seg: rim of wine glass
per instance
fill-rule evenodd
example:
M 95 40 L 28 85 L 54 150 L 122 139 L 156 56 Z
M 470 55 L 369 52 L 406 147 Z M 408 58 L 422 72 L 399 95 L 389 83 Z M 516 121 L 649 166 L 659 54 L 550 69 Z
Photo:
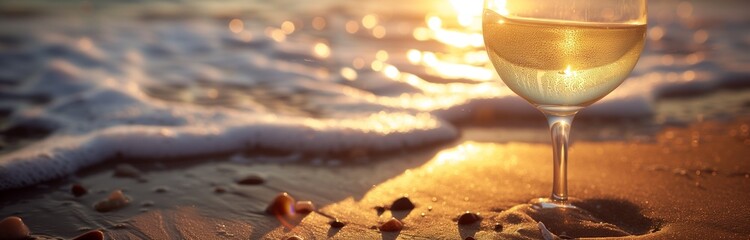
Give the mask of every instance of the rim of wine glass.
M 592 23 L 605 24 L 613 24 L 644 25 L 648 23 L 648 0 L 483 0 L 483 8 L 492 10 L 504 17 L 520 20 L 548 20 L 570 24 Z M 515 11 L 509 11 L 507 8 L 508 3 L 514 3 L 518 2 L 526 5 L 530 5 L 529 1 L 544 2 L 548 2 L 552 4 L 541 4 L 548 8 L 558 6 L 561 8 L 566 8 L 574 12 L 577 10 L 590 8 L 592 7 L 574 7 L 575 4 L 571 8 L 571 3 L 595 3 L 620 2 L 629 2 L 628 6 L 636 6 L 632 10 L 626 11 L 630 17 L 625 19 L 615 20 L 614 19 L 606 20 L 588 19 L 590 15 L 586 15 L 586 19 L 575 19 L 577 20 L 551 17 L 553 16 L 533 17 L 521 16 Z M 610 10 L 614 12 L 614 7 L 598 7 L 601 11 Z M 498 6 L 502 3 L 502 7 Z

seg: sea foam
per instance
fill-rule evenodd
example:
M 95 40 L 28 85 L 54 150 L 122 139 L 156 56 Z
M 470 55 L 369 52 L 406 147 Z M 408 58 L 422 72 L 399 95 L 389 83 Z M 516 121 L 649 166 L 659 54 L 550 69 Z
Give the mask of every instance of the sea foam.
M 534 115 L 536 110 L 496 80 L 460 79 L 461 74 L 441 75 L 439 71 L 408 61 L 405 52 L 413 47 L 425 53 L 446 47 L 432 42 L 416 41 L 408 34 L 392 33 L 381 39 L 363 32 L 348 34 L 335 21 L 352 16 L 338 15 L 329 17 L 330 29 L 318 31 L 307 26 L 285 36 L 285 41 L 273 40 L 273 29 L 250 19 L 241 33 L 230 32 L 224 20 L 179 19 L 175 20 L 147 20 L 125 17 L 101 20 L 96 27 L 80 26 L 78 22 L 52 18 L 1 20 L 0 26 L 14 26 L 4 35 L 17 36 L 24 41 L 14 43 L 14 49 L 0 52 L 1 111 L 7 112 L 5 138 L 11 147 L 0 155 L 0 190 L 21 187 L 71 174 L 82 168 L 115 157 L 151 161 L 259 149 L 273 149 L 287 152 L 321 154 L 356 152 L 373 153 L 407 149 L 455 139 L 460 133 L 453 123 L 473 116 L 478 109 L 496 111 L 501 118 Z M 737 60 L 748 54 L 730 53 L 731 58 L 708 55 L 697 43 L 674 45 L 651 41 L 630 79 L 607 97 L 583 111 L 583 117 L 646 118 L 653 115 L 653 103 L 663 96 L 708 92 L 728 86 L 746 85 L 750 64 Z M 672 23 L 665 40 L 690 36 L 692 30 Z M 49 133 L 41 137 L 11 136 L 8 130 L 15 128 Z M 485 63 L 459 68 L 463 71 L 491 67 Z M 376 60 L 375 53 L 382 49 L 391 55 L 386 59 Z M 386 29 L 403 27 L 404 19 L 391 24 L 384 22 Z M 708 42 L 712 44 L 741 45 L 745 42 Z M 316 50 L 323 43 L 330 53 L 326 55 Z M 297 16 L 299 21 L 308 20 L 313 16 Z M 407 21 L 413 29 L 421 23 Z M 357 59 L 367 64 L 354 66 Z M 673 58 L 665 60 L 665 51 Z M 717 34 L 733 34 L 717 30 Z M 449 56 L 440 60 L 451 61 Z

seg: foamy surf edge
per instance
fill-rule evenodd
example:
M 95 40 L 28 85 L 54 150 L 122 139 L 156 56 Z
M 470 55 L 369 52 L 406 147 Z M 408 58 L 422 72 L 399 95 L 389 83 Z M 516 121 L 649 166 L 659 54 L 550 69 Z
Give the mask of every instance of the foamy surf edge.
M 151 159 L 179 158 L 259 148 L 270 148 L 288 152 L 317 153 L 357 150 L 384 152 L 423 146 L 456 138 L 460 133 L 452 123 L 475 116 L 480 111 L 492 111 L 497 118 L 539 117 L 535 109 L 497 81 L 464 83 L 460 82 L 431 83 L 420 65 L 409 65 L 403 54 L 391 54 L 388 62 L 380 62 L 390 73 L 363 68 L 354 71 L 357 78 L 345 80 L 338 72 L 351 60 L 347 52 L 362 55 L 375 49 L 341 44 L 324 60 L 312 52 L 318 40 L 306 38 L 304 34 L 279 43 L 264 36 L 263 29 L 248 26 L 243 32 L 254 37 L 247 39 L 226 30 L 226 22 L 191 21 L 150 24 L 136 21 L 102 22 L 111 27 L 92 33 L 65 24 L 45 26 L 31 22 L 19 22 L 35 29 L 30 40 L 36 40 L 29 55 L 39 55 L 43 60 L 39 69 L 13 54 L 0 53 L 0 74 L 9 79 L 24 79 L 19 89 L 0 89 L 2 94 L 12 93 L 14 97 L 45 96 L 53 100 L 48 105 L 25 109 L 14 102 L 0 102 L 0 106 L 13 110 L 8 122 L 47 126 L 53 134 L 37 142 L 0 156 L 0 189 L 17 188 L 68 175 L 114 156 Z M 581 112 L 581 117 L 622 118 L 645 118 L 654 115 L 653 103 L 665 96 L 714 91 L 732 85 L 747 86 L 750 75 L 744 62 L 735 63 L 735 69 L 724 69 L 724 60 L 710 56 L 691 62 L 677 55 L 673 63 L 665 64 L 660 52 L 645 52 L 632 76 L 609 95 Z M 202 105 L 194 101 L 168 101 L 183 92 L 173 91 L 176 86 L 198 89 L 194 95 L 216 95 L 227 89 L 243 95 L 249 101 L 240 106 Z M 387 41 L 356 36 L 355 41 L 386 44 L 378 47 L 398 52 L 402 46 L 387 45 Z M 149 85 L 158 85 L 159 89 L 171 91 L 162 95 L 143 91 Z M 302 112 L 301 116 L 278 111 L 284 104 Z M 279 102 L 280 97 L 301 97 L 300 103 Z M 165 41 L 149 41 L 150 35 L 165 37 Z M 254 90 L 271 97 L 255 99 Z M 28 69 L 32 76 L 27 79 L 19 69 Z M 403 45 L 421 46 L 419 42 L 413 41 Z M 278 102 L 271 104 L 263 101 L 270 99 Z
M 388 113 L 372 115 L 366 118 L 347 120 L 376 125 L 382 119 L 395 117 L 408 121 L 431 121 L 434 125 L 418 129 L 383 131 L 373 128 L 356 128 L 340 121 L 281 119 L 270 119 L 247 124 L 168 127 L 152 126 L 115 126 L 80 136 L 55 135 L 44 140 L 0 158 L 0 189 L 16 188 L 69 175 L 81 168 L 92 165 L 115 156 L 127 158 L 145 158 L 150 159 L 187 157 L 207 154 L 240 151 L 248 149 L 265 148 L 293 152 L 314 153 L 341 152 L 354 149 L 367 152 L 380 152 L 414 147 L 456 138 L 458 132 L 453 126 L 431 116 Z

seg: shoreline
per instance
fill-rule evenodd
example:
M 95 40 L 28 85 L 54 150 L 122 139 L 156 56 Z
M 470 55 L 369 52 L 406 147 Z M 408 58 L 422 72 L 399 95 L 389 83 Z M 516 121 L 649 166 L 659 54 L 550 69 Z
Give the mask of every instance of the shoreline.
M 200 161 L 151 163 L 129 162 L 143 173 L 142 179 L 114 177 L 113 163 L 109 162 L 84 170 L 67 179 L 18 190 L 4 191 L 2 200 L 1 217 L 16 215 L 23 218 L 33 233 L 69 237 L 75 236 L 91 229 L 102 229 L 109 238 L 201 236 L 212 238 L 261 238 L 280 239 L 294 234 L 309 240 L 323 236 L 344 239 L 349 237 L 384 238 L 408 237 L 451 238 L 472 236 L 480 240 L 501 236 L 520 239 L 541 237 L 535 220 L 547 218 L 551 213 L 533 216 L 521 206 L 529 199 L 546 195 L 551 181 L 548 145 L 535 143 L 492 143 L 490 138 L 476 143 L 477 134 L 467 133 L 456 141 L 409 153 L 404 151 L 361 162 L 349 162 L 334 158 L 303 161 L 295 161 L 287 156 L 248 156 L 245 160 L 222 158 Z M 665 127 L 650 141 L 577 141 L 571 148 L 569 176 L 571 196 L 580 198 L 590 211 L 600 205 L 598 219 L 614 216 L 630 216 L 630 221 L 608 223 L 620 228 L 658 230 L 654 233 L 646 233 L 643 238 L 747 236 L 746 223 L 735 215 L 749 193 L 743 191 L 749 183 L 750 164 L 741 161 L 748 151 L 747 117 L 728 122 L 712 121 L 681 127 Z M 262 213 L 272 198 L 280 192 L 289 192 L 295 199 L 312 201 L 320 212 L 297 216 L 298 225 L 289 231 L 276 217 Z M 91 206 L 115 189 L 120 189 L 133 200 L 126 208 L 104 213 L 95 212 Z M 386 205 L 406 193 L 417 207 L 409 212 L 385 212 L 380 215 L 372 208 Z M 397 215 L 404 224 L 404 230 L 395 234 L 369 229 Z M 458 226 L 455 219 L 465 211 L 478 212 L 482 218 L 478 225 Z M 255 173 L 265 181 L 259 185 L 237 185 L 238 179 Z M 70 195 L 70 184 L 78 182 L 90 191 L 80 198 Z M 348 224 L 337 231 L 331 230 L 328 216 L 333 216 Z M 563 234 L 556 223 L 546 220 L 545 225 L 555 234 Z M 65 224 L 50 220 L 49 215 L 68 220 Z M 522 216 L 523 221 L 512 223 L 507 216 Z M 505 230 L 498 232 L 492 229 L 496 223 L 504 224 Z M 700 142 L 694 148 L 692 140 L 697 132 Z M 225 188 L 225 193 L 215 193 L 217 187 Z M 225 226 L 220 232 L 216 226 Z
M 702 239 L 750 237 L 750 201 L 750 86 L 750 17 L 743 11 L 746 1 L 650 1 L 644 49 L 626 81 L 597 102 L 581 111 L 572 125 L 568 185 L 578 209 L 554 210 L 533 207 L 528 201 L 549 195 L 552 179 L 551 147 L 547 123 L 541 113 L 501 82 L 483 43 L 481 1 L 358 1 L 327 0 L 314 2 L 256 1 L 187 2 L 75 1 L 63 2 L 0 2 L 0 109 L 0 239 L 30 234 L 39 239 L 59 239 L 89 234 L 94 239 L 552 239 L 583 238 Z M 574 91 L 560 96 L 570 101 L 583 93 Z M 559 90 L 541 83 L 536 88 L 542 91 Z

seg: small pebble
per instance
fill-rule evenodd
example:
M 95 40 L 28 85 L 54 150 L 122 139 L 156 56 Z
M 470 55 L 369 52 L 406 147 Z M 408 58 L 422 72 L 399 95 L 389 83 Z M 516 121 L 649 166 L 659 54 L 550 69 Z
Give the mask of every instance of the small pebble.
M 222 187 L 215 187 L 214 190 L 215 193 L 225 193 L 226 191 L 226 189 Z
M 168 188 L 164 186 L 160 186 L 153 189 L 153 191 L 157 193 L 166 193 L 168 190 Z
M 291 236 L 285 239 L 288 240 L 304 240 L 303 238 L 295 235 Z
M 385 211 L 386 209 L 382 206 L 377 206 L 373 208 L 377 211 L 378 216 L 379 215 L 382 215 Z
M 295 211 L 295 212 L 305 214 L 315 211 L 315 207 L 313 203 L 310 201 L 297 201 L 294 207 Z
M 334 228 L 341 228 L 345 226 L 346 224 L 338 219 L 337 218 L 329 222 L 329 225 Z
M 14 216 L 10 216 L 12 217 L 7 217 L 0 222 L 0 239 L 6 239 L 10 240 L 21 239 L 26 239 L 30 237 L 30 232 L 28 228 L 24 223 L 21 218 Z
M 502 232 L 503 230 L 503 225 L 499 223 L 496 223 L 493 228 L 495 230 L 493 231 Z
M 73 238 L 72 240 L 102 240 L 104 239 L 104 235 L 102 231 L 98 230 L 93 230 L 80 235 Z
M 380 231 L 389 232 L 394 232 L 401 231 L 403 228 L 403 222 L 402 224 L 399 220 L 395 218 L 391 218 L 390 220 L 382 224 L 379 228 Z
M 73 184 L 71 188 L 71 192 L 75 197 L 79 197 L 86 194 L 89 191 L 81 185 L 79 184 Z
M 154 205 L 154 202 L 152 201 L 143 201 L 141 204 L 141 206 L 145 207 L 149 207 Z
M 285 216 L 290 215 L 293 205 L 295 201 L 288 193 L 282 192 L 274 198 L 274 200 L 270 203 L 266 209 L 267 213 L 275 215 L 281 215 Z
M 250 174 L 236 181 L 238 184 L 243 185 L 257 185 L 262 184 L 266 181 L 263 178 L 255 174 Z
M 390 208 L 393 212 L 393 210 L 398 211 L 409 210 L 414 209 L 415 205 L 412 202 L 408 197 L 402 197 L 400 198 L 395 200 L 392 204 Z
M 123 194 L 121 190 L 114 190 L 108 197 L 108 198 L 98 202 L 94 206 L 95 210 L 101 212 L 106 212 L 110 211 L 124 207 L 129 204 L 130 200 L 127 196 Z
M 466 211 L 466 212 L 460 215 L 458 219 L 458 224 L 464 225 L 471 224 L 472 224 L 482 219 L 477 215 L 477 214 Z
M 136 178 L 136 179 L 140 178 L 142 174 L 140 170 L 129 164 L 118 164 L 115 168 L 114 174 L 112 174 L 116 177 L 132 178 Z

